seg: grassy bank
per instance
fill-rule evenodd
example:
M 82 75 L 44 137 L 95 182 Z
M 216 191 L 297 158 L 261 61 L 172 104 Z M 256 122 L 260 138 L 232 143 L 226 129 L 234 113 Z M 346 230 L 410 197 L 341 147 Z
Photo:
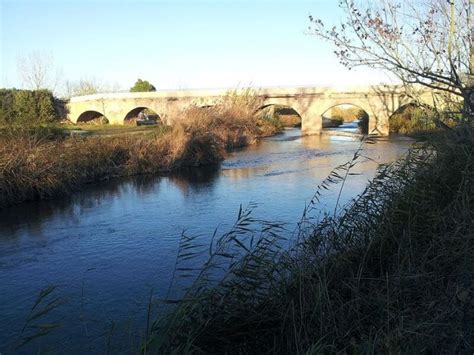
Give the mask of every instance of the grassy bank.
M 179 120 L 171 127 L 143 130 L 143 134 L 126 134 L 111 136 L 98 135 L 82 138 L 78 137 L 64 138 L 60 127 L 32 127 L 12 126 L 3 128 L 0 134 L 0 207 L 27 200 L 42 199 L 67 194 L 78 189 L 83 185 L 120 176 L 166 172 L 188 167 L 217 163 L 222 160 L 227 150 L 252 144 L 260 137 L 274 134 L 282 128 L 273 122 L 261 119 L 255 119 L 254 114 L 259 101 L 250 92 L 246 95 L 230 94 L 215 106 L 208 109 L 192 107 L 182 113 Z
M 318 198 L 328 188 L 335 189 L 341 187 L 359 156 L 356 152 L 353 160 L 339 167 L 321 184 L 303 216 L 294 246 L 287 252 L 279 249 L 281 225 L 254 219 L 251 210 L 241 210 L 232 231 L 215 239 L 206 251 L 211 257 L 202 267 L 193 268 L 192 256 L 202 253 L 190 238 L 184 237 L 176 270 L 177 277 L 195 274 L 195 281 L 180 301 L 172 301 L 177 307 L 168 317 L 158 319 L 148 330 L 143 351 L 151 353 L 294 353 L 306 354 L 334 352 L 364 353 L 381 352 L 411 353 L 426 352 L 472 353 L 474 344 L 474 129 L 460 128 L 434 137 L 427 143 L 412 150 L 406 159 L 380 168 L 376 177 L 356 200 L 341 210 L 328 213 L 321 220 L 318 216 Z

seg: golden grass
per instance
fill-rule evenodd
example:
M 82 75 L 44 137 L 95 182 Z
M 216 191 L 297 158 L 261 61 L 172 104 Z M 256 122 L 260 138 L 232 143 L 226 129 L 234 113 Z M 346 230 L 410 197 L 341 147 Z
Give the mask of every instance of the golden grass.
M 176 129 L 161 135 L 105 137 L 74 138 L 50 141 L 34 137 L 0 138 L 0 206 L 31 199 L 40 199 L 66 193 L 79 188 L 84 184 L 120 176 L 124 176 L 171 171 L 186 166 L 196 166 L 204 164 L 216 163 L 223 158 L 223 149 L 209 133 L 194 132 L 189 134 L 180 129 Z
M 223 159 L 226 150 L 254 143 L 259 136 L 276 133 L 279 129 L 270 122 L 256 119 L 254 113 L 259 103 L 258 98 L 249 91 L 243 94 L 230 93 L 212 108 L 192 107 L 182 113 L 180 119 L 173 127 L 147 130 L 144 134 L 102 136 L 58 138 L 58 129 L 4 129 L 0 136 L 0 206 L 32 199 L 41 199 L 69 193 L 80 188 L 84 184 L 108 179 L 120 176 L 166 172 L 183 168 L 217 163 Z

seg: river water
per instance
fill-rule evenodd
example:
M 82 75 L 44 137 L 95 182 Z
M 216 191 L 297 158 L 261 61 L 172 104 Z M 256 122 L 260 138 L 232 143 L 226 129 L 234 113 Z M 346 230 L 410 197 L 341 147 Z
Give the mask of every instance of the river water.
M 180 234 L 185 230 L 188 235 L 195 235 L 208 242 L 214 231 L 225 232 L 236 218 L 240 205 L 257 204 L 254 216 L 286 223 L 287 234 L 289 238 L 306 204 L 311 199 L 317 186 L 334 167 L 349 160 L 360 145 L 358 138 L 328 135 L 301 137 L 300 129 L 289 129 L 283 134 L 264 139 L 256 145 L 231 153 L 219 167 L 193 169 L 185 174 L 161 177 L 145 177 L 122 179 L 90 187 L 65 199 L 26 203 L 0 211 L 0 326 L 0 353 L 7 355 L 20 340 L 20 334 L 39 290 L 50 285 L 57 286 L 53 294 L 61 297 L 62 305 L 49 315 L 46 321 L 60 323 L 61 327 L 46 337 L 35 340 L 24 351 L 53 349 L 71 353 L 102 352 L 111 337 L 118 336 L 125 347 L 134 348 L 139 341 L 133 330 L 144 328 L 149 297 L 152 290 L 154 297 L 164 297 L 167 293 L 175 263 Z M 365 155 L 378 162 L 390 162 L 403 155 L 411 144 L 411 140 L 390 138 L 362 148 Z M 347 202 L 363 190 L 369 179 L 373 177 L 377 164 L 370 160 L 363 160 L 353 171 L 361 174 L 351 177 L 344 187 L 342 202 Z M 330 210 L 334 208 L 337 191 L 329 191 L 323 197 L 321 208 Z M 27 336 L 29 331 L 27 327 L 22 336 Z

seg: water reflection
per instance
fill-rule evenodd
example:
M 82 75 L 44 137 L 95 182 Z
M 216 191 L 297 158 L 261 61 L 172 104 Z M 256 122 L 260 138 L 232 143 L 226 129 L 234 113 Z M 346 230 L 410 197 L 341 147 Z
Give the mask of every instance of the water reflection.
M 211 193 L 216 180 L 219 176 L 220 165 L 208 165 L 210 166 L 205 166 L 198 169 L 192 168 L 183 170 L 170 176 L 169 179 L 172 183 L 180 189 L 184 196 L 189 196 L 190 193 L 208 192 Z
M 181 231 L 186 230 L 188 235 L 199 235 L 206 244 L 217 226 L 219 232 L 225 232 L 234 221 L 240 205 L 256 202 L 261 205 L 255 213 L 261 218 L 286 222 L 290 233 L 318 184 L 336 166 L 349 160 L 360 145 L 359 139 L 347 137 L 302 137 L 297 129 L 264 140 L 254 146 L 232 153 L 221 165 L 188 170 L 169 176 L 145 176 L 116 180 L 89 187 L 68 198 L 26 203 L 0 211 L 0 313 L 4 321 L 0 325 L 0 352 L 4 352 L 22 325 L 34 296 L 40 288 L 50 284 L 58 285 L 69 301 L 62 314 L 64 326 L 58 341 L 65 342 L 77 352 L 88 351 L 80 346 L 87 343 L 103 329 L 97 325 L 100 320 L 111 319 L 119 323 L 129 321 L 132 317 L 137 324 L 143 324 L 150 289 L 154 288 L 156 297 L 164 296 L 170 282 Z M 405 141 L 384 141 L 364 148 L 364 153 L 377 161 L 385 162 L 394 160 L 406 150 L 410 143 Z M 351 177 L 342 200 L 347 201 L 362 190 L 373 173 L 376 165 L 368 160 L 355 168 L 361 175 Z M 321 206 L 334 209 L 335 191 L 328 191 Z M 95 322 L 86 336 L 82 324 L 77 321 L 87 316 Z M 78 307 L 85 298 L 88 302 L 85 310 Z M 74 346 L 68 338 L 76 340 Z

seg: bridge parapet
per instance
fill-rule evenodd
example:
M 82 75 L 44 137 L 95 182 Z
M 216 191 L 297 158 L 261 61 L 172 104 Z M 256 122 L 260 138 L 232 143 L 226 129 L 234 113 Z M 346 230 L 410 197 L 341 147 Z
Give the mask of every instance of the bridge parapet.
M 340 87 L 307 87 L 285 88 L 281 87 L 256 89 L 252 92 L 261 98 L 264 105 L 278 104 L 291 107 L 299 113 L 302 118 L 302 134 L 319 134 L 322 128 L 322 116 L 326 111 L 335 106 L 345 104 L 354 105 L 369 113 L 369 132 L 388 135 L 388 117 L 401 106 L 410 101 L 403 87 L 397 86 L 380 85 L 376 86 Z M 86 117 L 85 113 L 95 112 L 108 118 L 109 122 L 113 124 L 122 124 L 129 113 L 140 108 L 148 108 L 157 113 L 166 124 L 173 124 L 179 117 L 179 113 L 192 105 L 205 106 L 211 106 L 230 92 L 238 94 L 248 94 L 248 89 L 226 90 L 219 90 L 191 90 L 126 93 L 105 93 L 71 98 L 69 105 L 69 119 L 75 123 Z M 432 97 L 432 92 L 427 95 Z

